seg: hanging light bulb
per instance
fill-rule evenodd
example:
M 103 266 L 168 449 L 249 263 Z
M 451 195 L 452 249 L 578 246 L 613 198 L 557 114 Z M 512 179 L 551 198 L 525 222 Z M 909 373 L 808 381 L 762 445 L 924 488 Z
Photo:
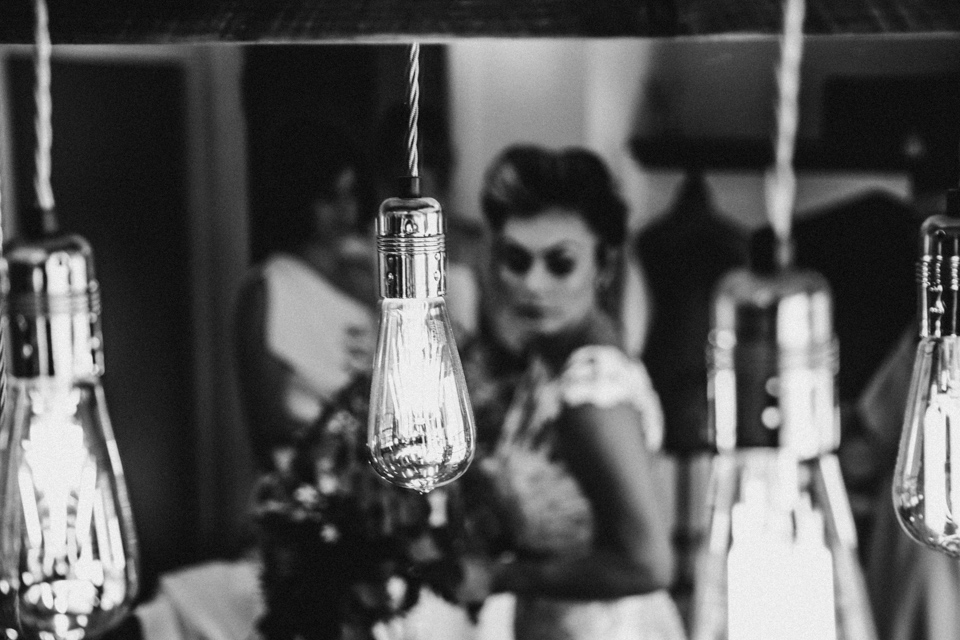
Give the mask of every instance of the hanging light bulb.
M 706 532 L 697 561 L 691 632 L 692 640 L 803 640 L 875 640 L 876 634 L 858 561 L 856 532 L 835 451 L 839 443 L 839 412 L 836 392 L 837 346 L 832 329 L 832 305 L 828 284 L 819 274 L 790 267 L 790 246 L 768 233 L 755 236 L 752 268 L 732 272 L 721 281 L 715 296 L 709 348 L 709 397 L 711 425 L 717 449 L 708 490 Z
M 468 467 L 475 451 L 475 425 L 463 372 L 444 298 L 446 282 L 445 222 L 439 203 L 435 199 L 420 196 L 417 152 L 418 44 L 411 47 L 408 81 L 410 112 L 407 142 L 410 176 L 401 180 L 401 196 L 382 202 L 377 219 L 377 233 L 380 288 L 380 325 L 373 372 L 368 429 L 368 445 L 372 465 L 383 478 L 399 486 L 426 493 L 459 477 Z
M 35 187 L 43 231 L 41 239 L 16 241 L 6 252 L 4 280 L 6 301 L 3 317 L 12 367 L 8 406 L 0 431 L 0 468 L 3 474 L 0 510 L 0 533 L 17 538 L 4 540 L 0 576 L 0 595 L 4 599 L 3 614 L 15 612 L 18 630 L 6 625 L 5 634 L 12 640 L 22 634 L 41 640 L 78 640 L 99 635 L 119 622 L 128 612 L 138 589 L 137 545 L 123 473 L 100 382 L 103 366 L 99 292 L 90 245 L 79 236 L 58 234 L 51 180 L 51 146 L 50 41 L 45 0 L 35 0 L 37 22 L 35 67 L 36 131 L 37 137 Z
M 473 456 L 475 433 L 472 411 L 465 388 L 465 381 L 443 295 L 444 284 L 442 216 L 437 201 L 427 198 L 396 198 L 388 200 L 382 205 L 378 221 L 381 285 L 380 320 L 372 386 L 368 445 L 373 465 L 381 476 L 397 485 L 425 492 L 455 479 L 465 471 Z
M 913 539 L 922 544 L 952 556 L 960 557 L 960 345 L 958 335 L 958 291 L 960 280 L 960 191 L 953 189 L 948 192 L 947 214 L 930 217 L 921 228 L 921 253 L 917 274 L 918 278 L 920 338 L 913 370 L 893 483 L 893 501 L 900 524 Z M 943 281 L 948 283 L 949 292 L 944 292 Z
M 26 636 L 52 640 L 92 637 L 115 625 L 128 611 L 138 588 L 137 545 L 125 482 L 100 380 L 103 368 L 99 294 L 89 245 L 79 236 L 66 235 L 14 245 L 6 254 L 8 294 L 6 317 L 12 363 L 9 419 L 10 441 L 2 453 L 6 485 L 19 488 L 2 496 L 2 529 L 20 528 L 19 561 L 4 563 L 2 581 L 14 586 L 21 627 Z
M 797 122 L 804 1 L 786 0 L 780 69 L 776 163 L 768 182 L 768 213 L 773 231 L 754 234 L 750 269 L 734 271 L 722 279 L 716 292 L 708 350 L 708 401 L 717 450 L 708 495 L 708 521 L 697 569 L 692 620 L 692 640 L 875 640 L 877 636 L 858 559 L 856 533 L 836 454 L 840 439 L 839 405 L 836 390 L 838 348 L 832 325 L 832 301 L 828 283 L 818 273 L 794 268 L 790 235 L 795 196 L 793 148 Z

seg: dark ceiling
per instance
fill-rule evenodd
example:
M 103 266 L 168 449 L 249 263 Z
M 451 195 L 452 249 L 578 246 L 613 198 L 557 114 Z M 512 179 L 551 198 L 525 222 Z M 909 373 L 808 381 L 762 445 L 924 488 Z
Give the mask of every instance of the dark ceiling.
M 54 43 L 159 43 L 193 41 L 255 42 L 306 42 L 318 40 L 377 41 L 417 38 L 439 40 L 457 36 L 550 37 L 660 37 L 746 33 L 777 33 L 781 27 L 781 0 L 221 0 L 48 0 L 52 35 Z M 806 34 L 914 33 L 960 31 L 960 3 L 956 0 L 807 0 Z M 0 5 L 0 43 L 30 43 L 33 39 L 33 0 L 1 0 Z

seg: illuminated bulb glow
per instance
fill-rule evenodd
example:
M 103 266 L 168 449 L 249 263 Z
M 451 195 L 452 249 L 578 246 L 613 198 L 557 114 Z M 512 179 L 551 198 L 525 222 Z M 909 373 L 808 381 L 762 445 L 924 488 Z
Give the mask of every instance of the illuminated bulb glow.
M 25 465 L 20 474 L 21 481 L 29 484 L 20 487 L 25 500 L 24 509 L 37 519 L 28 525 L 28 531 L 37 526 L 44 517 L 49 520 L 43 528 L 44 562 L 46 571 L 53 571 L 53 562 L 67 555 L 68 535 L 73 533 L 73 527 L 68 527 L 71 503 L 78 495 L 82 470 L 89 456 L 83 440 L 83 429 L 74 420 L 80 393 L 67 391 L 42 395 L 34 390 L 33 406 L 34 410 L 31 418 L 30 439 L 22 441 Z
M 423 464 L 440 464 L 444 458 L 445 430 L 442 411 L 445 401 L 445 379 L 449 377 L 449 371 L 444 371 L 441 342 L 435 327 L 427 319 L 429 310 L 427 301 L 415 300 L 403 303 L 409 312 L 400 318 L 397 338 L 390 347 L 393 351 L 393 359 L 397 368 L 387 379 L 391 395 L 404 401 L 397 404 L 392 424 L 384 435 L 396 445 L 407 449 L 409 454 Z
M 709 391 L 713 394 L 714 404 L 714 413 L 716 425 L 717 448 L 721 451 L 730 451 L 736 446 L 736 421 L 737 417 L 736 394 L 736 373 L 731 369 L 719 369 L 712 372 L 710 382 L 713 388 Z
M 368 444 L 374 469 L 390 482 L 425 493 L 456 478 L 464 471 L 472 458 L 474 433 L 472 413 L 466 395 L 463 374 L 444 302 L 441 297 L 420 299 L 385 299 L 381 301 L 381 324 L 374 370 Z
M 110 469 L 119 470 L 114 441 L 108 436 L 105 412 L 98 411 L 104 401 L 95 384 L 74 384 L 55 379 L 36 379 L 17 382 L 12 399 L 23 424 L 21 441 L 16 445 L 22 452 L 17 473 L 24 534 L 18 576 L 21 585 L 19 597 L 20 618 L 30 637 L 53 640 L 77 640 L 97 634 L 112 625 L 126 609 L 137 585 L 135 572 L 128 575 L 128 544 L 135 543 L 130 534 L 125 535 L 120 509 L 125 502 Z
M 951 465 L 950 454 L 949 431 L 952 425 L 960 425 L 960 405 L 957 400 L 944 393 L 938 393 L 935 389 L 932 393 L 933 399 L 924 414 L 923 425 L 924 435 L 923 439 L 924 479 L 924 516 L 927 523 L 955 523 L 949 504 L 949 497 L 951 489 L 958 494 L 955 487 L 948 487 L 948 483 L 956 484 L 957 480 L 950 477 L 949 470 Z
M 784 510 L 775 496 L 772 505 L 768 500 L 767 488 L 753 480 L 744 491 L 744 499 L 732 508 L 732 543 L 727 558 L 727 640 L 833 640 L 837 639 L 832 557 L 824 542 L 824 522 L 822 514 L 810 507 L 809 498 L 799 500 L 792 510 Z

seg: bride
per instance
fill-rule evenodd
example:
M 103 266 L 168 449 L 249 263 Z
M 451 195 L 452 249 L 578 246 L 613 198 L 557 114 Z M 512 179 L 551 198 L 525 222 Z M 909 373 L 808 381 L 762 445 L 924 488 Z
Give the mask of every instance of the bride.
M 516 598 L 514 632 L 517 640 L 627 640 L 684 638 L 680 617 L 666 590 L 672 575 L 672 554 L 664 519 L 659 516 L 649 449 L 659 445 L 663 413 L 643 365 L 623 353 L 615 325 L 604 310 L 603 297 L 617 271 L 626 230 L 626 209 L 603 162 L 589 151 L 574 149 L 556 152 L 532 146 L 515 146 L 504 151 L 487 172 L 482 198 L 483 211 L 492 234 L 492 257 L 487 290 L 493 298 L 486 336 L 465 349 L 464 362 L 476 414 L 480 451 L 463 489 L 473 513 L 499 512 L 504 523 L 496 540 L 490 539 L 496 561 L 474 560 L 466 575 L 492 592 L 511 592 Z

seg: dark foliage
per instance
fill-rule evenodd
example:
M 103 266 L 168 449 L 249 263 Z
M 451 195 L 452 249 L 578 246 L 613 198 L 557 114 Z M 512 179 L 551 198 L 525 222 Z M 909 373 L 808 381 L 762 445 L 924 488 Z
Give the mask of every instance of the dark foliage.
M 367 462 L 365 440 L 370 380 L 358 379 L 329 405 L 313 428 L 299 438 L 291 470 L 267 474 L 258 485 L 256 508 L 264 565 L 262 583 L 268 610 L 259 625 L 266 640 L 335 640 L 348 628 L 352 637 L 368 637 L 374 623 L 405 614 L 417 601 L 421 588 L 427 587 L 453 603 L 462 574 L 463 514 L 457 487 L 436 490 L 429 497 L 390 485 L 378 477 Z

